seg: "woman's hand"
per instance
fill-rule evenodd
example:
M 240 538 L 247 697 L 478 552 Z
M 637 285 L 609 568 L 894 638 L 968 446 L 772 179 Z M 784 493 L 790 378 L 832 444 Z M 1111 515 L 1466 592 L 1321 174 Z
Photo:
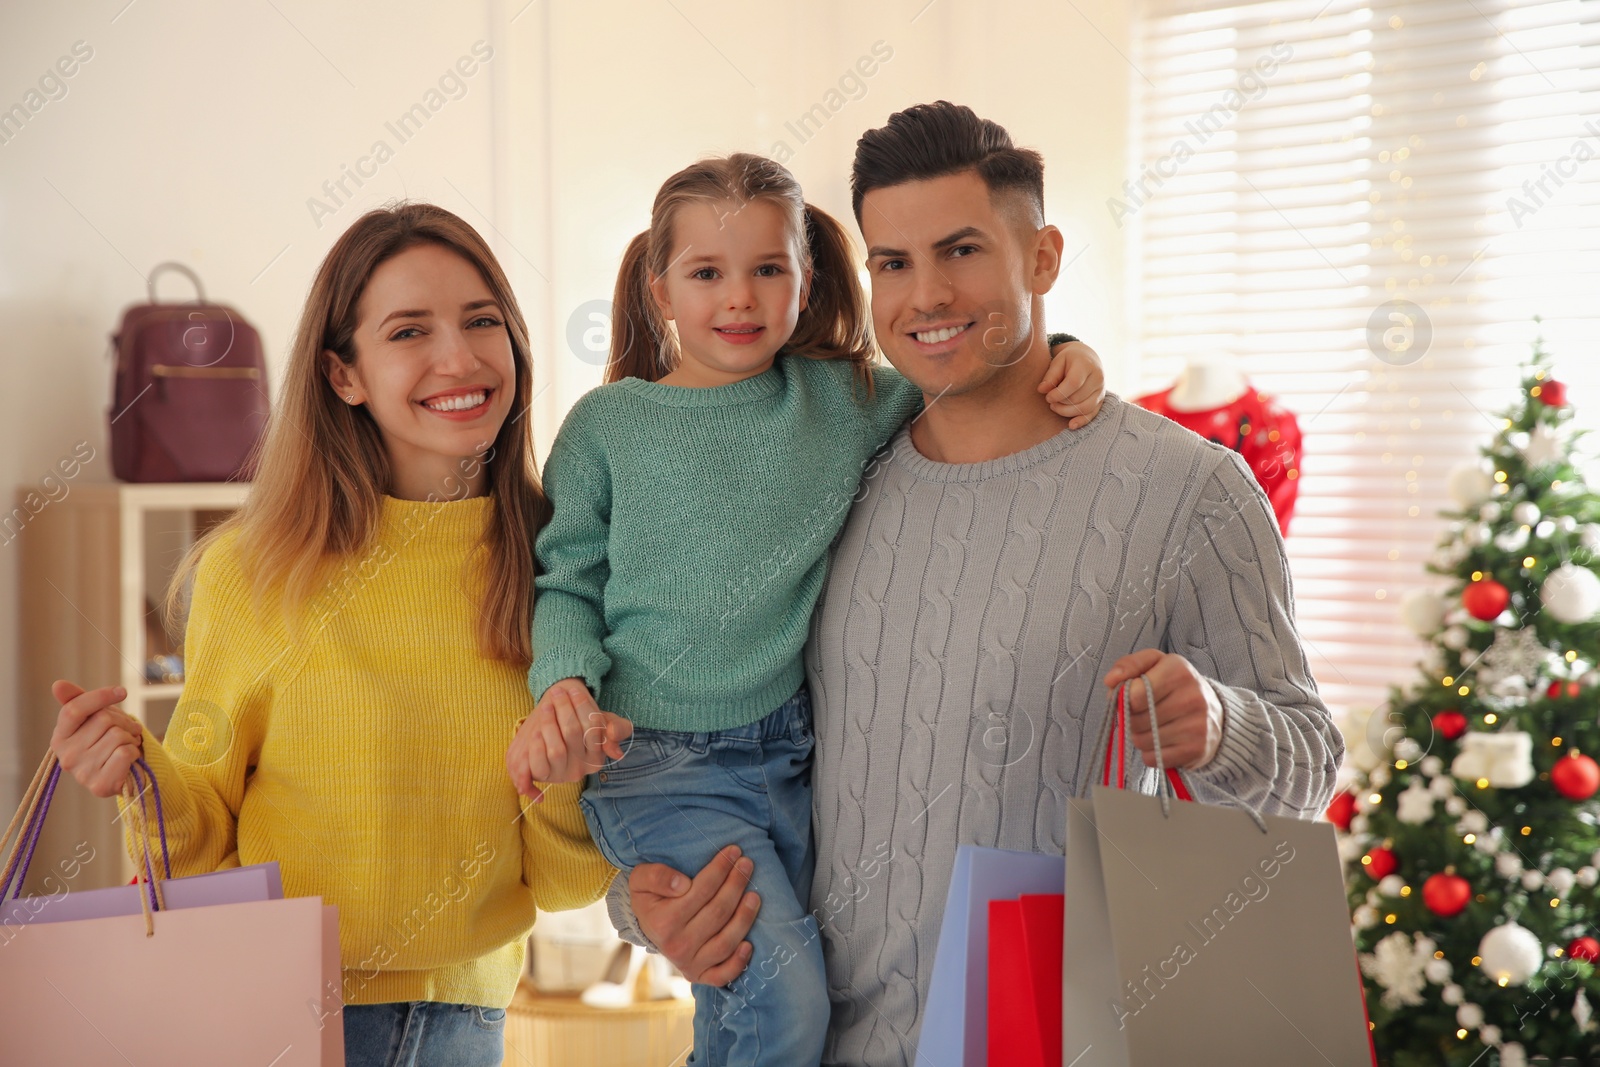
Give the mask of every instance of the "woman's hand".
M 143 731 L 139 722 L 114 705 L 128 694 L 121 686 L 86 691 L 70 681 L 58 680 L 52 685 L 52 695 L 62 705 L 51 740 L 51 747 L 64 769 L 96 797 L 112 797 L 119 792 L 132 764 L 142 756 Z
M 1046 394 L 1047 403 L 1056 414 L 1069 420 L 1068 428 L 1075 430 L 1087 425 L 1099 411 L 1105 395 L 1103 368 L 1096 352 L 1081 341 L 1073 341 L 1053 348 L 1051 364 L 1037 390 Z
M 507 769 L 519 793 L 530 797 L 536 802 L 543 800 L 543 791 L 536 783 L 562 783 L 582 780 L 587 774 L 600 769 L 608 757 L 616 761 L 625 755 L 621 743 L 632 736 L 633 724 L 625 718 L 600 710 L 582 678 L 568 678 L 553 684 L 541 697 L 533 713 L 521 724 L 506 755 Z

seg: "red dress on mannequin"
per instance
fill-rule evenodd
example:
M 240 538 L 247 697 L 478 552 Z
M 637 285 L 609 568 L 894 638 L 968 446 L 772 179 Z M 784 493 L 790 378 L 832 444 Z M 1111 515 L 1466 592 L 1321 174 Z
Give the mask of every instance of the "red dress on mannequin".
M 1297 495 L 1301 449 L 1301 434 L 1295 416 L 1272 398 L 1249 388 L 1237 399 L 1225 406 L 1199 411 L 1174 411 L 1168 404 L 1172 387 L 1137 398 L 1136 403 L 1148 410 L 1164 416 L 1207 439 L 1239 452 L 1269 499 L 1283 535 L 1287 534 Z

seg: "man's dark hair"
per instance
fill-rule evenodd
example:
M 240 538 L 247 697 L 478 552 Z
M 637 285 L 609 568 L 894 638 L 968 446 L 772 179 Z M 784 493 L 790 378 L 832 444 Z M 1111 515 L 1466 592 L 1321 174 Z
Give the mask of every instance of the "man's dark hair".
M 994 199 L 1013 193 L 1025 206 L 1034 226 L 1043 225 L 1043 158 L 1036 150 L 1016 147 L 1007 131 L 995 122 L 979 118 L 970 108 L 941 100 L 931 104 L 916 105 L 890 116 L 885 127 L 867 131 L 858 141 L 851 174 L 854 215 L 860 225 L 864 196 L 876 189 L 973 170 L 985 183 Z

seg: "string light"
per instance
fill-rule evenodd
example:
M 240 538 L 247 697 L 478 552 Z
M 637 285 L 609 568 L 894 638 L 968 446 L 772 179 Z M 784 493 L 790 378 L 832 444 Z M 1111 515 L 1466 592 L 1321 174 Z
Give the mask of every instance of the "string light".
M 1570 663 L 1575 661 L 1577 658 L 1577 652 L 1574 650 L 1568 650 L 1564 656 L 1565 660 Z
M 1463 842 L 1468 845 L 1472 845 L 1476 840 L 1476 834 L 1468 833 L 1463 838 Z
M 1475 783 L 1480 790 L 1488 788 L 1489 783 L 1486 778 L 1479 778 Z
M 1554 737 L 1552 740 L 1552 746 L 1556 747 L 1560 747 L 1563 743 L 1562 738 L 1558 737 Z
M 1494 478 L 1497 483 L 1505 483 L 1508 477 L 1507 472 L 1499 470 L 1494 473 Z
M 1465 696 L 1470 692 L 1470 687 L 1463 685 L 1458 688 L 1458 695 Z
M 1474 571 L 1470 579 L 1475 582 L 1483 579 L 1483 572 L 1479 571 Z
M 1394 924 L 1397 920 L 1397 915 L 1394 913 L 1390 913 L 1385 916 L 1385 922 L 1388 924 Z
M 1403 897 L 1408 897 L 1411 895 L 1412 889 L 1409 885 L 1403 885 L 1399 894 Z
M 1489 725 L 1494 725 L 1497 721 L 1497 715 L 1492 712 L 1484 714 L 1484 722 Z
M 1527 556 L 1522 562 L 1523 569 L 1530 569 L 1535 565 L 1536 561 L 1535 557 L 1531 556 Z
M 1446 687 L 1452 686 L 1454 683 L 1454 677 L 1448 676 L 1442 680 L 1442 684 Z
M 1409 763 L 1403 759 L 1395 761 L 1395 768 L 1398 770 L 1405 770 Z M 1556 743 L 1559 744 L 1559 738 Z

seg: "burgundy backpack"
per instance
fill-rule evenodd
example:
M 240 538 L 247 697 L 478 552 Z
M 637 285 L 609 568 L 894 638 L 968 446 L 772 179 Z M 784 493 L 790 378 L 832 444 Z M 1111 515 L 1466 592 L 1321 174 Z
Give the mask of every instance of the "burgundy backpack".
M 186 266 L 168 261 L 153 268 L 148 279 L 149 303 L 129 307 L 112 339 L 116 357 L 110 424 L 113 467 L 116 477 L 129 482 L 183 482 L 249 480 L 269 409 L 265 366 L 258 332 L 231 308 L 207 302 L 199 278 Z M 191 303 L 157 303 L 155 289 L 157 277 L 168 270 L 184 274 L 194 285 L 197 299 Z

